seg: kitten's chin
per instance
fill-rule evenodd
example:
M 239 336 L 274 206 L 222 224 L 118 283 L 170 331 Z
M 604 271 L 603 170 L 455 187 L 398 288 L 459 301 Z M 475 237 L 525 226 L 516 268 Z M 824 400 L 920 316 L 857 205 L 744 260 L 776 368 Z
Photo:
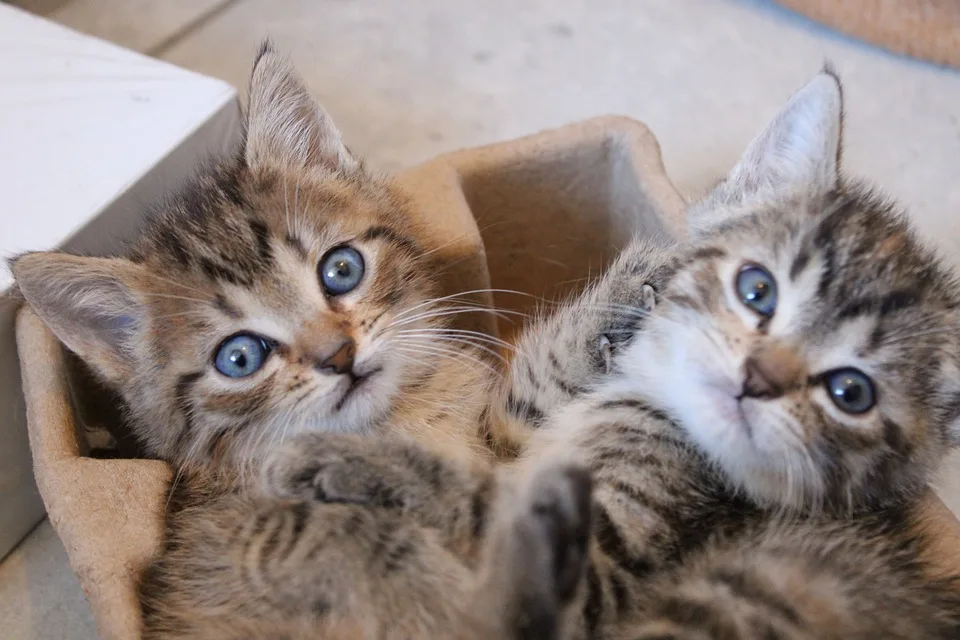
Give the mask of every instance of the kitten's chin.
M 806 467 L 790 464 L 798 454 L 779 432 L 771 429 L 771 419 L 765 419 L 761 408 L 739 400 L 726 390 L 705 386 L 697 391 L 697 400 L 678 412 L 681 425 L 695 443 L 722 471 L 733 487 L 744 493 L 757 503 L 774 507 L 799 508 L 809 503 L 818 493 L 804 472 Z
M 336 398 L 328 411 L 328 420 L 340 427 L 334 430 L 356 433 L 370 432 L 391 410 L 393 400 L 397 392 L 397 386 L 383 369 L 377 369 L 358 379 L 345 378 L 338 389 Z
M 334 404 L 333 411 L 338 412 L 348 411 L 359 403 L 361 409 L 368 405 L 374 404 L 375 395 L 371 394 L 371 389 L 377 386 L 376 378 L 380 372 L 379 368 L 359 378 L 355 377 L 348 378 L 344 377 L 339 390 L 339 397 Z
M 735 461 L 741 458 L 743 453 L 752 447 L 751 438 L 751 427 L 747 422 L 737 399 L 722 390 L 709 386 L 704 386 L 692 392 L 690 401 L 675 403 L 674 410 L 682 427 L 701 450 L 724 467 L 728 466 L 728 461 Z

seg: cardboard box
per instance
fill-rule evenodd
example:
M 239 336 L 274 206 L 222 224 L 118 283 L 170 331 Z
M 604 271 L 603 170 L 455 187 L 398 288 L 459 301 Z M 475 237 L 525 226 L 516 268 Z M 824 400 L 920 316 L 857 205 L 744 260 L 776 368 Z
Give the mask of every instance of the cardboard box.
M 223 82 L 201 76 L 71 31 L 5 4 L 0 4 L 0 152 L 0 256 L 7 257 L 24 250 L 63 248 L 73 252 L 109 254 L 138 229 L 145 203 L 153 202 L 192 171 L 198 156 L 227 149 L 239 131 L 239 113 L 234 89 Z M 41 519 L 44 509 L 33 478 L 14 333 L 15 304 L 3 293 L 10 287 L 11 277 L 5 266 L 0 269 L 0 405 L 3 409 L 0 433 L 0 559 Z

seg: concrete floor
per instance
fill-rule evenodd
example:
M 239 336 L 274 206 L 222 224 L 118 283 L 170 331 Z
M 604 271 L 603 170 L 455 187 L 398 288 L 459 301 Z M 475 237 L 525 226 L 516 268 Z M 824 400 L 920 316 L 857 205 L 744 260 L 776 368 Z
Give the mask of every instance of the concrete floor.
M 258 43 L 266 35 L 291 54 L 310 85 L 342 127 L 350 145 L 384 170 L 412 164 L 446 150 L 503 139 L 602 113 L 623 113 L 645 121 L 660 138 L 668 171 L 684 193 L 701 191 L 733 162 L 744 145 L 781 103 L 829 58 L 845 79 L 848 109 L 846 162 L 849 172 L 867 176 L 910 207 L 922 231 L 960 262 L 960 179 L 960 74 L 894 56 L 836 35 L 760 0 L 525 0 L 460 1 L 423 0 L 20 0 L 17 4 L 62 23 L 243 87 Z M 0 635 L 9 638 L 77 639 L 94 637 L 92 622 L 58 540 L 46 522 L 0 568 Z M 943 484 L 960 489 L 960 474 L 948 472 Z M 946 496 L 954 509 L 960 509 L 960 490 Z

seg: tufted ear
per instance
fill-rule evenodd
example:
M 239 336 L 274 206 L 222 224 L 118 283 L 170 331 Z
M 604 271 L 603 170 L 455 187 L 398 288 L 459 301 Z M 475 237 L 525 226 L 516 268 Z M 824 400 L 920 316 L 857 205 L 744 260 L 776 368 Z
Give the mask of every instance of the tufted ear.
M 691 222 L 695 227 L 713 224 L 721 220 L 711 220 L 710 212 L 723 215 L 724 205 L 744 204 L 774 201 L 790 197 L 817 197 L 835 189 L 839 184 L 842 128 L 842 87 L 838 76 L 827 67 L 795 94 L 774 119 L 751 143 L 734 168 L 706 199 L 691 212 Z
M 750 145 L 744 155 L 728 177 L 728 183 L 742 193 L 744 197 L 751 197 L 759 192 L 788 190 L 803 194 L 818 195 L 836 188 L 839 176 L 839 161 L 842 121 L 842 93 L 839 79 L 833 72 L 823 71 L 796 93 L 773 121 Z
M 145 322 L 146 309 L 134 289 L 141 267 L 124 259 L 83 257 L 51 252 L 27 253 L 12 261 L 11 268 L 19 291 L 34 311 L 62 342 L 108 381 L 119 384 L 134 373 L 134 345 Z
M 303 82 L 288 61 L 279 55 L 267 41 L 257 56 L 251 75 L 246 125 L 245 161 L 253 169 L 267 164 L 284 168 L 323 167 L 332 170 L 355 168 L 357 162 L 343 143 L 340 133 L 331 118 L 311 96 Z

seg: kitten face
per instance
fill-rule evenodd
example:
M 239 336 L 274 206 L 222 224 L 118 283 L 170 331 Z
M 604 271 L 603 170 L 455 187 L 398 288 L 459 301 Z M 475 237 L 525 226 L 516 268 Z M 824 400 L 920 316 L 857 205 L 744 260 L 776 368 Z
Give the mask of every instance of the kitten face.
M 960 317 L 957 312 L 956 283 L 910 233 L 904 221 L 887 205 L 863 191 L 838 185 L 836 170 L 840 116 L 839 86 L 832 76 L 824 73 L 804 89 L 753 146 L 727 182 L 691 213 L 701 230 L 680 265 L 649 325 L 618 365 L 645 385 L 734 484 L 761 501 L 790 506 L 831 504 L 842 508 L 885 501 L 920 490 L 947 447 L 957 439 L 955 422 L 960 411 Z
M 127 259 L 84 258 L 59 254 L 27 254 L 12 265 L 23 295 L 63 341 L 120 389 L 134 416 L 139 437 L 154 455 L 188 466 L 225 458 L 235 465 L 258 459 L 266 447 L 305 430 L 368 431 L 391 409 L 402 387 L 428 374 L 430 366 L 415 350 L 422 337 L 405 334 L 437 323 L 427 315 L 435 286 L 401 198 L 387 184 L 369 176 L 345 148 L 329 117 L 315 104 L 286 62 L 267 48 L 254 67 L 243 159 L 204 172 L 160 213 Z
M 188 231 L 177 225 L 177 215 L 160 223 L 139 251 L 144 277 L 137 284 L 137 293 L 144 298 L 150 348 L 145 368 L 155 359 L 163 363 L 154 382 L 189 418 L 187 427 L 212 455 L 226 437 L 245 452 L 310 429 L 357 432 L 367 431 L 390 409 L 403 384 L 426 374 L 426 366 L 413 356 L 412 340 L 398 331 L 423 329 L 431 321 L 415 318 L 434 287 L 420 249 L 399 224 L 401 208 L 382 185 L 366 182 L 363 176 L 295 175 L 267 171 L 240 178 L 255 183 L 241 189 L 242 205 L 212 212 Z M 182 263 L 170 249 L 179 247 L 187 258 Z M 230 228 L 219 231 L 228 218 Z

